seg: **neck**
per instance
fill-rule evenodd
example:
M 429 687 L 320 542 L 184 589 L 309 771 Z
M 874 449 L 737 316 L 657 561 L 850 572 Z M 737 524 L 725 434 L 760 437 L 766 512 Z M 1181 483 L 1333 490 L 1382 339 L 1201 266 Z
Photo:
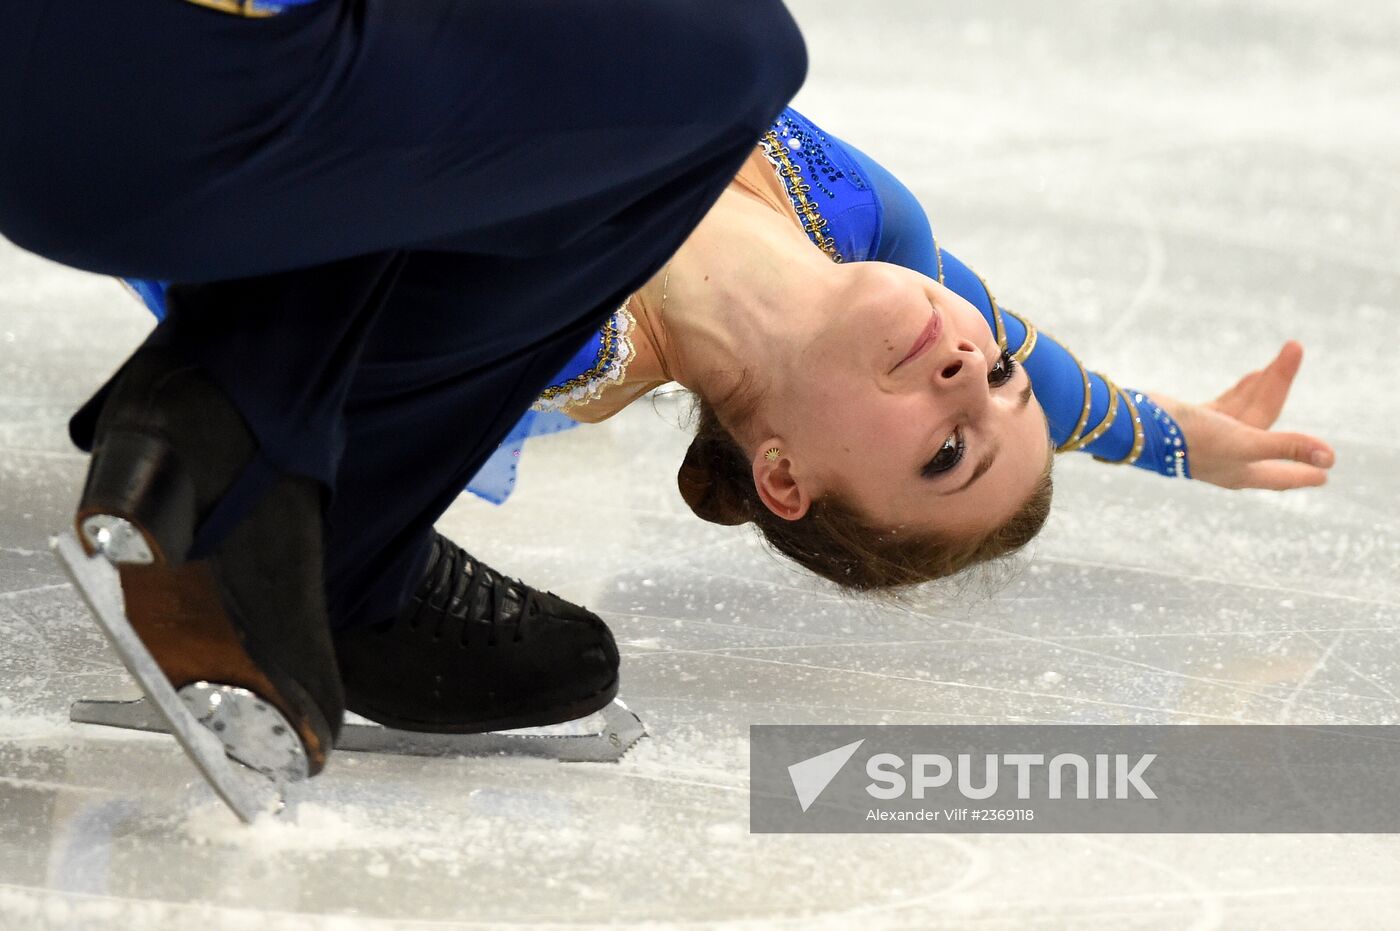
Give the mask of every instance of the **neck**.
M 836 266 L 813 246 L 799 227 L 760 203 L 726 192 L 665 268 L 636 294 L 642 306 L 633 310 L 646 337 L 639 341 L 628 379 L 676 381 L 714 403 L 738 388 L 745 371 L 759 386 L 784 376 L 785 368 L 798 365 L 807 310 L 817 307 Z

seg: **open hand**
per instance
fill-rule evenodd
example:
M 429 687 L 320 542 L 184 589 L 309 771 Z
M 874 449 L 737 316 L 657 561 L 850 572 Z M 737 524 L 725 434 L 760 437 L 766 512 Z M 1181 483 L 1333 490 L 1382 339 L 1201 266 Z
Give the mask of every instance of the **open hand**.
M 1272 431 L 1302 361 L 1303 349 L 1299 342 L 1290 339 L 1266 368 L 1250 372 L 1212 402 L 1201 404 L 1184 402 L 1150 391 L 1152 399 L 1176 420 L 1186 437 L 1191 477 L 1227 488 L 1257 488 L 1280 490 L 1324 484 L 1336 455 L 1330 446 L 1319 438 L 1304 434 Z

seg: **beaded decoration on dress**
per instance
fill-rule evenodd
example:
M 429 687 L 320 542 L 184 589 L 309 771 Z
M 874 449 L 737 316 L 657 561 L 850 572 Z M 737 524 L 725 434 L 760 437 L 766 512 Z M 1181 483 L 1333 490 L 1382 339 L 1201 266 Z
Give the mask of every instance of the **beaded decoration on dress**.
M 834 262 L 840 263 L 845 260 L 838 250 L 835 238 L 826 233 L 830 222 L 823 217 L 817 203 L 808 196 L 813 189 L 803 177 L 801 167 L 795 163 L 789 152 L 789 146 L 795 151 L 801 149 L 800 140 L 783 141 L 776 130 L 769 130 L 759 141 L 765 155 L 773 166 L 784 186 L 790 200 L 810 239 Z

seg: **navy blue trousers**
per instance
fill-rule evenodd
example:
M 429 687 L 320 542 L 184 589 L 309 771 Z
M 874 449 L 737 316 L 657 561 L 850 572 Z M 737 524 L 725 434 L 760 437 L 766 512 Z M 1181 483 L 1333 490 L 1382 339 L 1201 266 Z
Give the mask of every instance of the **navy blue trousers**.
M 0 62 L 0 232 L 24 248 L 75 267 L 112 274 L 173 280 L 168 317 L 149 337 L 204 366 L 240 408 L 274 468 L 320 479 L 329 490 L 326 567 L 332 625 L 341 627 L 390 617 L 418 583 L 433 523 L 552 376 L 624 297 L 657 272 L 719 196 L 762 130 L 800 86 L 807 65 L 801 37 L 780 0 L 326 0 L 267 19 L 243 19 L 176 0 L 7 0 Z M 100 391 L 71 424 L 75 441 L 88 448 Z

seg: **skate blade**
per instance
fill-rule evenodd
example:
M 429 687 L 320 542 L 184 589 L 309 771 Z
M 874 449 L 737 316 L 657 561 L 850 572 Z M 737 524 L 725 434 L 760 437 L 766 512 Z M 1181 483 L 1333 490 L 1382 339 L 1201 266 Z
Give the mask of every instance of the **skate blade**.
M 50 542 L 59 561 L 123 663 L 148 698 L 135 704 L 142 704 L 142 717 L 155 726 L 149 728 L 173 735 L 215 792 L 243 822 L 252 823 L 260 814 L 281 812 L 286 806 L 279 773 L 264 775 L 228 756 L 224 742 L 196 719 L 186 698 L 175 690 L 126 618 L 120 578 L 115 567 L 102 555 L 88 556 L 72 531 L 65 531 Z M 201 694 L 222 688 L 201 683 L 197 688 Z M 190 687 L 181 691 L 190 695 Z
M 616 762 L 647 733 L 641 721 L 622 701 L 616 699 L 605 708 L 586 717 L 546 727 L 468 734 L 441 734 L 406 731 L 384 727 L 347 716 L 335 750 L 430 757 L 472 757 L 502 755 L 521 755 L 567 762 Z M 167 734 L 169 729 L 148 700 L 128 701 L 85 700 L 73 703 L 69 716 L 72 722 Z

